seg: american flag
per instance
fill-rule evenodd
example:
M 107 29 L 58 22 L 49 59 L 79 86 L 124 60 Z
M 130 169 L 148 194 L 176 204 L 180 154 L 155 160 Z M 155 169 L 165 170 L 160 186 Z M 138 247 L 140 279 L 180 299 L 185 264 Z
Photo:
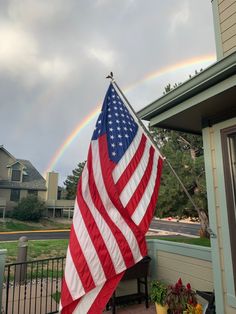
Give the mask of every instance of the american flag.
M 62 314 L 72 313 L 77 314 L 96 314 L 101 313 L 123 275 L 125 270 L 140 261 L 147 253 L 145 236 L 152 218 L 157 200 L 162 166 L 162 159 L 159 153 L 138 123 L 137 119 L 127 108 L 124 101 L 117 91 L 115 86 L 111 83 L 106 94 L 101 112 L 98 118 L 89 149 L 87 161 L 78 184 L 73 221 L 71 230 L 62 289 L 60 309 Z

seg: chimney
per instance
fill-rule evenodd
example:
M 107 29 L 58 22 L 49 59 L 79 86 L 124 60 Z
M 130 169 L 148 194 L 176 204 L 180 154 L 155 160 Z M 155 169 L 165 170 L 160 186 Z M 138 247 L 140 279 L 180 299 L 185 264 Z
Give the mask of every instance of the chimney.
M 46 196 L 46 200 L 57 200 L 58 186 L 58 173 L 54 172 L 48 172 L 47 174 L 46 183 L 47 191 Z

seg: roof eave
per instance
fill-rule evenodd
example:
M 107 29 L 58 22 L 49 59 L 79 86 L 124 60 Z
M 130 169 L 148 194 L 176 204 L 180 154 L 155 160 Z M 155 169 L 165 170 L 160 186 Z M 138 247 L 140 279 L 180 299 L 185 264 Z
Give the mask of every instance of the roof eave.
M 154 117 L 174 107 L 178 104 L 190 98 L 214 85 L 224 80 L 232 75 L 236 73 L 236 53 L 234 53 L 216 63 L 215 63 L 191 79 L 188 80 L 170 92 L 153 102 L 149 105 L 144 108 L 137 113 L 140 118 L 146 120 L 150 121 Z

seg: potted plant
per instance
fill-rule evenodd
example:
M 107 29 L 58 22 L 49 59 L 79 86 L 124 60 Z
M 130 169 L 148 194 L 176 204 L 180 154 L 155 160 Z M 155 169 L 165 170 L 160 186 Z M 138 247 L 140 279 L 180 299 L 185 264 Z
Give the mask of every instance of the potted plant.
M 181 278 L 179 278 L 179 279 L 175 285 L 172 285 L 168 286 L 166 298 L 166 304 L 167 302 L 169 308 L 168 313 L 171 314 L 203 314 L 201 305 L 197 303 L 196 292 L 192 289 L 190 284 L 189 283 L 185 286 L 182 282 Z
M 167 286 L 165 283 L 158 281 L 153 281 L 151 284 L 151 289 L 150 296 L 152 301 L 155 302 L 157 314 L 167 314 L 168 305 L 166 303 L 167 290 Z

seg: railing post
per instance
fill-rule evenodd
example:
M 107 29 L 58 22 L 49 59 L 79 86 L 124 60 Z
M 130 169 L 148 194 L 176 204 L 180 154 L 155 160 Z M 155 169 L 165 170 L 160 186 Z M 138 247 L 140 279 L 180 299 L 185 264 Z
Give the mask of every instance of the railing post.
M 1 314 L 2 306 L 2 296 L 3 280 L 4 276 L 5 262 L 5 258 L 7 250 L 3 249 L 1 250 L 0 251 L 0 312 Z
M 23 236 L 19 238 L 18 247 L 17 263 L 23 263 L 27 261 L 27 256 L 28 242 L 28 238 L 25 236 Z M 16 268 L 15 281 L 20 284 L 23 283 L 26 277 L 27 271 L 27 264 L 19 264 L 21 265 L 17 265 Z

